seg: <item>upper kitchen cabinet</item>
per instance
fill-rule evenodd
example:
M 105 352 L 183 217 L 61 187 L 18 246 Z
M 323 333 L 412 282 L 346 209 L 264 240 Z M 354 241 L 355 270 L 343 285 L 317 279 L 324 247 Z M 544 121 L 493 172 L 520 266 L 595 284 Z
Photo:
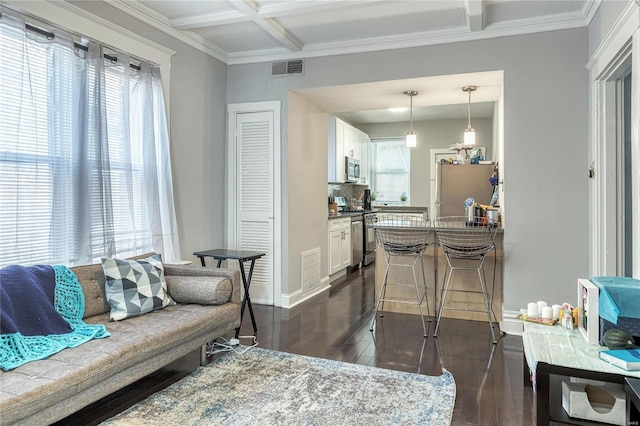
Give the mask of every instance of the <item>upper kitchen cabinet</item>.
M 328 158 L 328 178 L 329 182 L 345 182 L 345 125 L 348 125 L 343 121 L 334 117 L 330 117 L 329 122 Z
M 361 168 L 360 173 L 360 184 L 369 184 L 370 169 L 369 158 L 369 149 L 370 139 L 369 135 L 363 132 L 358 130 L 360 134 L 360 164 Z
M 345 165 L 346 157 L 351 157 L 360 161 L 360 179 L 355 183 L 368 184 L 368 150 L 369 136 L 360 130 L 354 127 L 342 120 L 336 117 L 329 118 L 328 165 L 328 178 L 329 182 L 346 182 L 346 172 Z

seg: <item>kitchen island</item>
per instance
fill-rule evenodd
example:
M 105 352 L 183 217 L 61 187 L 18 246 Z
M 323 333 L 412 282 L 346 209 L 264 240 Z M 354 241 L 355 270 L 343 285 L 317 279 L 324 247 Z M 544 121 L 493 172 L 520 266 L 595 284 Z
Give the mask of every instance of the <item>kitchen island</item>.
M 447 261 L 445 255 L 435 242 L 436 234 L 432 226 L 430 238 L 431 244 L 425 251 L 421 259 L 425 269 L 427 280 L 429 313 L 433 316 L 437 315 L 436 309 L 440 302 L 440 295 L 443 287 L 444 275 L 447 268 Z M 480 287 L 477 273 L 473 271 L 455 271 L 452 277 L 447 298 L 447 306 L 453 306 L 473 310 L 485 310 L 482 295 L 477 293 L 452 292 L 451 290 L 479 291 Z M 502 230 L 498 229 L 495 239 L 496 249 L 489 252 L 486 256 L 484 267 L 487 287 L 497 321 L 501 321 L 502 298 Z M 378 245 L 376 252 L 375 282 L 377 298 L 381 288 L 387 264 L 384 249 Z M 411 268 L 399 267 L 392 266 L 389 271 L 388 281 L 396 283 L 413 283 Z M 482 321 L 487 322 L 487 315 L 483 312 L 473 312 L 450 310 L 445 309 L 442 317 Z M 415 290 L 411 288 L 393 287 L 387 287 L 387 297 L 402 300 L 416 300 Z M 419 315 L 419 306 L 400 303 L 384 302 L 384 311 L 391 312 L 407 313 Z M 413 258 L 400 258 L 394 258 L 394 263 L 401 263 L 409 265 L 413 262 Z M 468 260 L 458 260 L 456 264 L 463 264 L 468 263 L 477 265 L 478 261 Z M 423 312 L 427 302 L 423 302 Z M 422 279 L 420 274 L 417 279 Z

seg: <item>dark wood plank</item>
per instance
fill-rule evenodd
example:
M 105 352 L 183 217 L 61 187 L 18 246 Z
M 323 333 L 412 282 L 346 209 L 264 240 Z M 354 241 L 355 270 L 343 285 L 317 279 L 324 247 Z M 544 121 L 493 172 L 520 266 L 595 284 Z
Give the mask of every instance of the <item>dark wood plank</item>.
M 437 340 L 432 335 L 436 323 L 428 323 L 430 337 L 423 339 L 420 316 L 389 313 L 378 319 L 375 331 L 370 332 L 374 300 L 374 264 L 349 274 L 345 280 L 333 285 L 328 295 L 318 297 L 290 310 L 262 305 L 254 305 L 259 331 L 257 337 L 261 347 L 312 356 L 429 375 L 440 375 L 443 367 L 453 374 L 457 387 L 456 404 L 454 408 L 453 425 L 534 425 L 532 388 L 523 386 L 523 360 L 522 339 L 517 336 L 504 336 L 496 346 L 492 344 L 488 323 L 443 318 Z

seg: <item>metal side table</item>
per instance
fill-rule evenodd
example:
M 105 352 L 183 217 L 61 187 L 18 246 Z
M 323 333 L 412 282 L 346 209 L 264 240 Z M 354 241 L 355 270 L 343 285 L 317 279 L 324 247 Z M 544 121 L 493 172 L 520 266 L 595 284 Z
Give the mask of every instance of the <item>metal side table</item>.
M 203 267 L 205 267 L 205 257 L 211 257 L 217 260 L 217 268 L 220 268 L 222 261 L 232 259 L 238 260 L 244 289 L 244 296 L 241 305 L 241 325 L 236 329 L 235 338 L 238 338 L 246 305 L 248 307 L 254 331 L 254 336 L 257 331 L 257 327 L 255 318 L 252 307 L 249 291 L 254 268 L 256 260 L 264 256 L 264 252 L 241 250 L 215 249 L 195 252 L 193 254 L 199 258 Z M 248 276 L 245 274 L 244 263 L 251 261 Z

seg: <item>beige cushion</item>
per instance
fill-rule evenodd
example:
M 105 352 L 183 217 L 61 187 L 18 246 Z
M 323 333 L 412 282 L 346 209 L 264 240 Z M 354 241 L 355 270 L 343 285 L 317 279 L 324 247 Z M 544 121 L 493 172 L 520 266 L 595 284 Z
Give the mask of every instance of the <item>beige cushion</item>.
M 172 299 L 179 303 L 192 303 L 204 305 L 219 305 L 229 301 L 232 293 L 232 283 L 225 277 L 178 276 L 177 276 L 165 276 L 168 292 Z

